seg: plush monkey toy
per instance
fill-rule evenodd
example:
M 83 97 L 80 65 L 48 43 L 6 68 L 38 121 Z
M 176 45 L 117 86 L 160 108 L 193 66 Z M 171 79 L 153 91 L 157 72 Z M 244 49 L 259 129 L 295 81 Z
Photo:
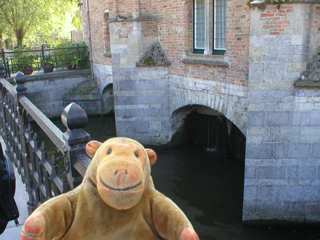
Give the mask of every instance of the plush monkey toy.
M 29 217 L 24 224 L 21 235 L 21 240 L 126 240 L 154 240 L 158 239 L 181 240 L 200 240 L 184 213 L 168 198 L 155 189 L 150 175 L 151 167 L 157 160 L 157 155 L 153 150 L 144 148 L 140 143 L 128 138 L 112 138 L 102 143 L 91 140 L 86 146 L 86 153 L 92 160 L 88 168 L 82 183 L 76 188 L 69 192 L 50 199 L 37 208 Z

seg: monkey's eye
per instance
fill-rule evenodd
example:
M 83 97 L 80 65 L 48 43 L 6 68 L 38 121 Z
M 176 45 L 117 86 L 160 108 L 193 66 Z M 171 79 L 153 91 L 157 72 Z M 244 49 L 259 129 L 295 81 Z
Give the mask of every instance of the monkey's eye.
M 138 159 L 139 156 L 137 152 L 134 152 L 135 155 Z
M 108 155 L 111 154 L 112 150 L 110 148 L 107 152 Z

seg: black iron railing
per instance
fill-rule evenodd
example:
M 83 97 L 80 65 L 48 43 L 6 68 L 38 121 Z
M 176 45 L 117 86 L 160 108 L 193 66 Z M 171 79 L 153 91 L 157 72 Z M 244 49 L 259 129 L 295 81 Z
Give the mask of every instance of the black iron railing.
M 29 213 L 46 200 L 65 192 L 79 185 L 91 159 L 85 153 L 85 145 L 90 139 L 90 135 L 83 130 L 88 121 L 87 115 L 83 109 L 74 103 L 69 104 L 63 111 L 61 117 L 63 123 L 67 129 L 64 133 L 49 120 L 27 97 L 27 88 L 25 85 L 26 80 L 23 73 L 17 73 L 15 80 L 15 87 L 4 78 L 4 66 L 0 61 L 0 86 L 1 90 L 0 97 L 0 133 L 6 146 L 6 153 L 13 162 L 21 176 L 22 180 L 26 185 L 26 189 L 29 195 L 28 208 Z M 51 156 L 48 156 L 44 142 L 40 143 L 37 134 L 32 128 L 31 123 L 37 124 L 49 138 L 57 148 L 57 152 Z
M 89 54 L 87 46 L 77 44 L 73 47 L 55 48 L 47 48 L 43 44 L 40 50 L 7 51 L 1 50 L 1 57 L 4 64 L 5 77 L 10 77 L 14 74 L 18 72 L 22 72 L 26 75 L 30 75 L 35 71 L 41 71 L 45 73 L 51 72 L 55 69 L 86 69 L 90 68 Z

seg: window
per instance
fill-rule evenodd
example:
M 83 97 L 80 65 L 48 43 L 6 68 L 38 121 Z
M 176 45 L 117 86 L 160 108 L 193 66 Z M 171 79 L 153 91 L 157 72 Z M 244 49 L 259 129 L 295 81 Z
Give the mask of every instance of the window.
M 205 33 L 206 33 L 205 18 L 205 0 L 195 0 L 194 3 L 194 49 L 198 51 L 196 52 L 203 52 L 205 49 L 205 42 L 206 38 Z
M 104 55 L 109 57 L 111 56 L 110 49 L 110 34 L 108 20 L 109 22 L 109 10 L 107 9 L 105 10 L 104 10 L 103 27 L 104 40 L 105 50 Z
M 226 0 L 194 0 L 193 11 L 193 52 L 208 55 L 214 54 L 223 55 L 225 51 L 226 41 L 225 34 L 226 36 Z

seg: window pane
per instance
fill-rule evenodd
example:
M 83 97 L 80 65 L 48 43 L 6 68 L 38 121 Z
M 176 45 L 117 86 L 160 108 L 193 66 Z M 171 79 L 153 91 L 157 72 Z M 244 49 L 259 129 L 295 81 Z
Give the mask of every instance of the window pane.
M 194 0 L 194 48 L 197 49 L 205 49 L 205 0 Z
M 214 49 L 217 50 L 225 50 L 226 40 L 225 36 L 226 34 L 226 0 L 214 0 Z

